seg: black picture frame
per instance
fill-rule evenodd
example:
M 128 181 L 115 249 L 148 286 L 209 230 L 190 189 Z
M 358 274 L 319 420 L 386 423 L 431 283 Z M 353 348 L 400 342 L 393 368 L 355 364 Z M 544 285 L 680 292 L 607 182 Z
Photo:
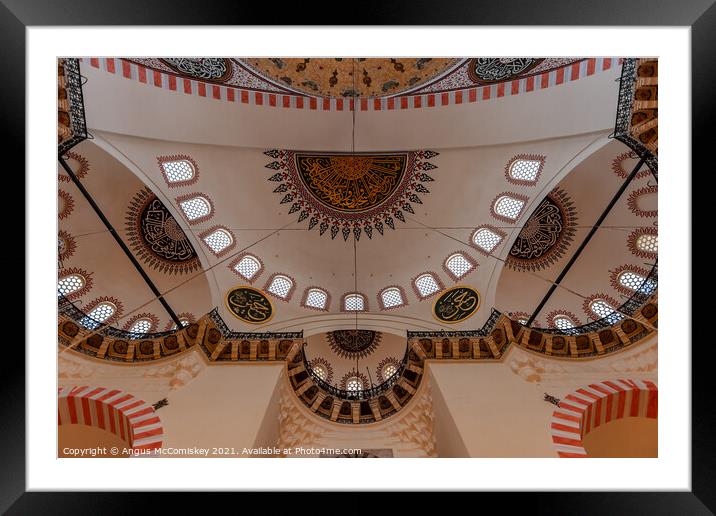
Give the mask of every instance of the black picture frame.
M 713 167 L 708 157 L 712 143 L 708 128 L 714 118 L 713 98 L 716 81 L 716 7 L 713 0 L 669 1 L 635 0 L 606 0 L 575 3 L 567 0 L 532 1 L 510 0 L 463 3 L 459 0 L 403 1 L 399 3 L 364 2 L 347 17 L 332 8 L 333 20 L 323 15 L 325 23 L 375 24 L 406 25 L 440 24 L 445 25 L 543 25 L 690 26 L 692 36 L 692 149 L 695 166 L 710 172 Z M 267 10 L 259 3 L 192 2 L 187 0 L 125 0 L 121 2 L 101 2 L 97 0 L 2 0 L 0 7 L 0 53 L 5 70 L 0 93 L 4 118 L 2 128 L 6 159 L 10 152 L 21 157 L 25 130 L 25 30 L 27 26 L 100 25 L 158 25 L 244 24 L 321 23 L 320 7 L 299 6 L 301 13 L 295 15 L 282 9 Z M 539 514 L 709 514 L 716 510 L 716 441 L 711 438 L 714 405 L 709 370 L 714 362 L 714 343 L 701 341 L 692 346 L 692 492 L 550 493 L 510 494 L 509 511 L 523 509 Z M 25 357 L 18 353 L 6 355 L 0 363 L 2 393 L 0 397 L 1 419 L 0 511 L 10 514 L 109 514 L 166 509 L 166 497 L 141 493 L 25 492 Z M 12 170 L 5 170 L 5 189 L 24 193 L 17 198 L 26 198 L 22 162 Z M 24 246 L 15 243 L 3 262 L 6 268 L 25 268 Z M 661 343 L 671 351 L 680 353 L 691 344 L 691 322 L 684 321 L 684 340 L 678 343 Z M 19 296 L 7 296 L 6 317 L 16 317 Z M 191 506 L 182 493 L 167 493 L 172 496 L 180 496 L 185 513 Z M 26 342 L 26 349 L 32 351 L 37 343 Z M 691 171 L 662 171 L 686 175 Z

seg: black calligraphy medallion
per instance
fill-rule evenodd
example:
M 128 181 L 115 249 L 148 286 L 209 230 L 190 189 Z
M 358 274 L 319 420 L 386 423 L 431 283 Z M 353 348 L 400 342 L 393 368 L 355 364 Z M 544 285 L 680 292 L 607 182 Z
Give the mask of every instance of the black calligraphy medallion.
M 273 308 L 272 304 L 262 291 L 251 287 L 241 286 L 233 289 L 228 292 L 226 298 L 226 305 L 229 311 L 238 318 L 248 323 L 255 324 L 260 324 L 269 321 L 273 315 Z
M 348 359 L 363 358 L 371 354 L 377 347 L 381 339 L 381 333 L 375 331 L 358 329 L 356 330 L 335 330 L 327 334 L 329 344 L 331 348 L 337 355 Z
M 544 59 L 532 58 L 477 58 L 470 60 L 468 68 L 468 75 L 476 84 L 490 84 L 515 79 L 520 77 L 526 74 L 538 65 Z
M 436 301 L 433 308 L 435 318 L 442 322 L 450 324 L 460 322 L 472 316 L 478 310 L 480 303 L 480 297 L 478 292 L 469 287 L 461 286 L 456 286 L 444 292 Z
M 577 220 L 575 207 L 566 192 L 559 188 L 555 188 L 538 206 L 530 216 L 520 232 L 511 249 L 506 264 L 510 269 L 522 271 L 535 271 L 547 268 L 561 258 L 573 239 Z
M 129 206 L 126 219 L 126 229 L 129 242 L 136 254 L 152 267 L 162 272 L 182 274 L 192 272 L 199 269 L 200 263 L 197 255 L 191 243 L 184 233 L 179 224 L 166 207 L 150 190 L 145 188 L 135 195 Z
M 163 62 L 181 75 L 204 80 L 218 82 L 224 82 L 231 76 L 232 70 L 232 66 L 229 60 L 225 58 L 163 58 Z

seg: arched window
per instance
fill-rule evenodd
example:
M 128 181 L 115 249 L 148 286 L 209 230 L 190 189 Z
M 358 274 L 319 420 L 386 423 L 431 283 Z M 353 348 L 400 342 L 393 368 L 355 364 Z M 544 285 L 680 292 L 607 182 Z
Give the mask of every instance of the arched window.
M 189 325 L 190 324 L 190 320 L 186 318 L 180 318 L 179 320 L 182 325 L 182 327 L 185 327 Z M 178 325 L 174 324 L 171 327 L 172 330 L 176 330 Z
M 346 381 L 346 390 L 353 392 L 361 391 L 364 388 L 362 380 L 356 376 L 351 376 Z
M 257 277 L 259 272 L 263 269 L 263 267 L 260 261 L 257 257 L 250 255 L 244 255 L 232 264 L 232 269 L 240 276 L 248 281 L 252 281 Z
M 650 253 L 658 253 L 658 236 L 655 234 L 646 234 L 646 233 L 639 236 L 636 240 L 636 246 L 639 250 Z
M 405 300 L 401 291 L 398 287 L 388 287 L 380 292 L 380 298 L 383 309 L 388 309 L 403 306 L 406 304 Z
M 397 372 L 398 368 L 396 364 L 392 362 L 388 362 L 382 367 L 381 372 L 382 377 L 384 381 L 389 379 Z
M 614 307 L 608 302 L 602 299 L 597 298 L 590 303 L 589 307 L 593 314 L 599 319 L 604 318 L 613 314 L 616 313 Z
M 164 175 L 165 179 L 169 186 L 177 186 L 181 184 L 189 184 L 193 183 L 196 176 L 196 170 L 193 163 L 187 159 L 167 159 L 159 158 L 161 168 Z
M 210 218 L 212 211 L 212 206 L 208 199 L 200 195 L 198 195 L 179 201 L 180 206 L 186 217 L 191 222 L 199 222 Z
M 294 282 L 289 278 L 283 275 L 275 274 L 272 278 L 267 289 L 271 293 L 281 299 L 288 300 L 293 290 Z
M 140 318 L 130 327 L 129 332 L 142 335 L 142 334 L 146 334 L 150 332 L 152 328 L 152 321 L 147 318 Z
M 343 306 L 344 311 L 365 311 L 365 300 L 363 295 L 356 293 L 352 293 L 344 295 Z
M 495 248 L 503 239 L 503 235 L 500 234 L 495 230 L 485 227 L 476 229 L 472 236 L 472 243 L 482 252 L 489 255 Z
M 621 285 L 631 290 L 636 290 L 640 288 L 646 279 L 645 277 L 641 275 L 631 271 L 627 271 L 621 272 L 618 276 L 618 280 Z
M 458 280 L 470 272 L 475 268 L 475 262 L 469 257 L 461 253 L 455 253 L 448 257 L 444 264 L 447 271 L 453 279 Z
M 90 329 L 94 329 L 102 323 L 108 320 L 116 313 L 117 309 L 115 304 L 111 302 L 106 301 L 98 304 L 80 321 L 80 324 Z
M 525 205 L 526 199 L 508 195 L 500 195 L 495 201 L 493 205 L 493 214 L 499 219 L 510 221 L 516 221 L 519 217 Z
M 233 237 L 230 232 L 222 228 L 215 228 L 217 229 L 212 229 L 203 234 L 202 237 L 207 246 L 218 256 L 228 249 L 233 245 L 234 241 Z
M 521 158 L 512 160 L 508 167 L 508 180 L 512 179 L 514 183 L 532 185 L 536 183 L 542 168 L 544 162 L 544 158 L 536 159 L 526 159 Z
M 322 365 L 318 364 L 311 367 L 313 371 L 321 380 L 326 381 L 328 374 L 325 367 Z
M 314 287 L 307 290 L 304 301 L 303 306 L 319 310 L 327 310 L 328 300 L 328 293 L 320 288 Z
M 86 281 L 84 276 L 78 273 L 74 273 L 63 277 L 58 281 L 58 295 L 61 294 L 66 297 L 82 289 L 86 285 Z
M 555 327 L 561 330 L 566 330 L 574 328 L 576 326 L 573 320 L 568 316 L 564 314 L 559 314 L 554 316 L 552 320 Z
M 430 273 L 425 273 L 416 278 L 413 283 L 414 287 L 419 298 L 424 299 L 436 293 L 441 290 L 441 286 L 439 285 L 438 281 L 434 275 Z

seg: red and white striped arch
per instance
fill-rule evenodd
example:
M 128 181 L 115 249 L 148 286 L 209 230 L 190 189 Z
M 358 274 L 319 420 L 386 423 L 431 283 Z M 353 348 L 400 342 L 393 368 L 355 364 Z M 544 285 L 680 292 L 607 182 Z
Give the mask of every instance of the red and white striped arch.
M 82 424 L 106 430 L 118 436 L 136 450 L 154 450 L 162 447 L 163 426 L 153 407 L 142 400 L 120 390 L 100 387 L 76 386 L 67 388 L 60 388 L 58 392 L 58 424 Z
M 652 381 L 622 379 L 611 381 L 605 381 L 580 388 L 565 397 L 559 404 L 552 416 L 551 425 L 552 439 L 559 457 L 588 457 L 582 443 L 583 439 L 591 430 L 611 421 L 628 417 L 638 417 L 658 418 L 658 388 Z

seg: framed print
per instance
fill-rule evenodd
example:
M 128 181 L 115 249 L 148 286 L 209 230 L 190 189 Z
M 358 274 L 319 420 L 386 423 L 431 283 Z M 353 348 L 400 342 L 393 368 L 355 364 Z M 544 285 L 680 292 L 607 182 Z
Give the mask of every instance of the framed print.
M 101 6 L 77 1 L 70 10 L 47 2 L 4 2 L 4 48 L 8 65 L 6 142 L 19 149 L 22 127 L 26 135 L 26 362 L 13 340 L 8 342 L 2 511 L 19 514 L 48 511 L 122 512 L 147 501 L 138 491 L 381 491 L 540 491 L 514 500 L 531 506 L 537 496 L 555 513 L 706 513 L 713 508 L 710 398 L 703 371 L 711 348 L 691 341 L 691 155 L 705 157 L 715 11 L 709 3 L 562 10 L 559 5 L 465 8 L 463 16 L 420 9 L 399 16 L 386 9 L 383 26 L 237 27 L 232 12 L 180 3 L 170 9 Z M 417 28 L 428 19 L 443 25 Z

